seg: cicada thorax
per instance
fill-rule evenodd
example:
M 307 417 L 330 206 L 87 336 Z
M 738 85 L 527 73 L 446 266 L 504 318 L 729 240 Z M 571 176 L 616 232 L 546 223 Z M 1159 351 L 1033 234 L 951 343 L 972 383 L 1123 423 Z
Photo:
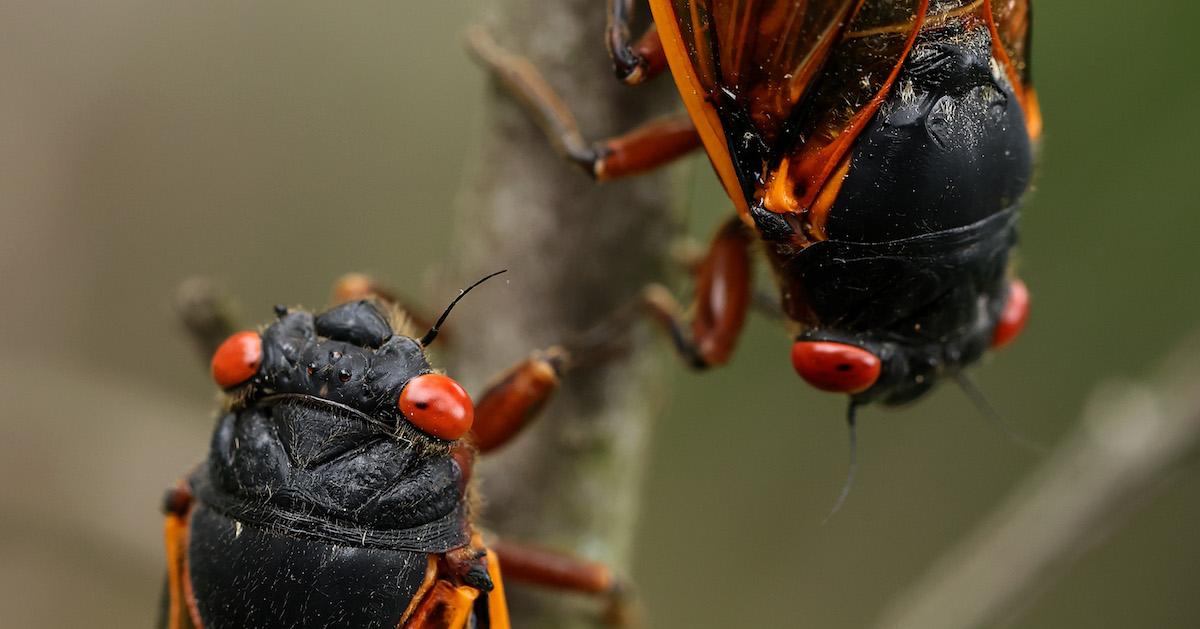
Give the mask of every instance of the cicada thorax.
M 208 458 L 185 480 L 186 493 L 194 498 L 186 509 L 170 509 L 168 517 L 186 523 L 179 545 L 178 581 L 185 584 L 173 592 L 174 600 L 186 600 L 190 616 L 207 627 L 246 626 L 397 626 L 412 613 L 423 589 L 438 577 L 439 556 L 472 543 L 464 469 L 455 457 L 453 442 L 470 428 L 471 403 L 457 383 L 432 371 L 418 340 L 396 333 L 381 308 L 367 300 L 340 305 L 320 315 L 280 308 L 278 320 L 261 332 L 238 333 L 218 349 L 213 361 L 214 376 L 230 397 L 214 432 Z
M 502 374 L 482 394 L 478 408 L 456 380 L 432 370 L 424 355 L 454 306 L 467 293 L 503 270 L 482 278 L 459 293 L 420 339 L 407 335 L 408 318 L 374 290 L 349 291 L 348 300 L 318 315 L 277 305 L 277 321 L 259 331 L 236 332 L 215 348 L 211 363 L 214 380 L 227 394 L 206 461 L 168 493 L 164 502 L 168 571 L 159 626 L 165 629 L 244 627 L 379 627 L 415 629 L 509 629 L 510 623 L 500 570 L 500 556 L 516 580 L 604 597 L 614 617 L 625 617 L 625 588 L 606 566 L 510 541 L 487 545 L 470 518 L 476 501 L 470 479 L 476 456 L 506 444 L 542 409 L 570 360 L 568 351 L 558 346 L 539 351 Z
M 931 2 L 919 20 L 895 21 L 897 3 L 865 3 L 836 48 L 807 101 L 802 101 L 780 133 L 788 142 L 776 147 L 749 202 L 751 219 L 763 237 L 778 280 L 786 313 L 797 323 L 799 341 L 832 340 L 866 348 L 883 359 L 883 374 L 863 398 L 899 402 L 918 396 L 940 376 L 977 360 L 989 346 L 1008 293 L 1009 252 L 1016 241 L 1016 207 L 1028 186 L 1032 168 L 1031 134 L 1022 104 L 1033 94 L 1008 71 L 987 2 Z M 859 25 L 869 8 L 887 20 Z M 899 53 L 903 61 L 890 68 L 879 60 Z

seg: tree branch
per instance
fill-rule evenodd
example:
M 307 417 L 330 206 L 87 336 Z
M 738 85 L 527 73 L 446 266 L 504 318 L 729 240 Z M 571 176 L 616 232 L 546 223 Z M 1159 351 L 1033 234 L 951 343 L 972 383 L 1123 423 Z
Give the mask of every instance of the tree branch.
M 976 627 L 1014 615 L 1073 559 L 1111 532 L 1123 517 L 1138 506 L 1195 451 L 1200 440 L 1200 356 L 1200 336 L 1196 336 L 1166 362 L 1157 380 L 1151 386 L 1116 382 L 1096 391 L 1079 426 L 1025 484 L 955 549 L 950 552 L 883 613 L 877 626 L 882 629 L 960 629 Z
M 501 268 L 511 269 L 502 281 L 477 291 L 455 316 L 457 349 L 453 371 L 477 390 L 487 378 L 535 349 L 562 342 L 597 324 L 635 298 L 647 281 L 661 277 L 668 236 L 668 176 L 659 174 L 598 186 L 555 154 L 544 136 L 494 81 L 485 98 L 486 125 L 460 196 L 454 242 L 460 283 Z M 616 360 L 571 372 L 544 415 L 516 440 L 481 464 L 485 528 L 510 538 L 537 543 L 607 563 L 627 575 L 648 429 L 661 392 L 654 356 L 639 345 Z M 629 129 L 675 101 L 669 83 L 634 92 L 616 82 L 603 48 L 604 3 L 591 0 L 497 0 L 483 25 L 504 48 L 529 57 L 572 108 L 592 139 Z M 540 595 L 508 584 L 512 611 L 522 627 L 592 626 L 597 608 L 570 597 Z

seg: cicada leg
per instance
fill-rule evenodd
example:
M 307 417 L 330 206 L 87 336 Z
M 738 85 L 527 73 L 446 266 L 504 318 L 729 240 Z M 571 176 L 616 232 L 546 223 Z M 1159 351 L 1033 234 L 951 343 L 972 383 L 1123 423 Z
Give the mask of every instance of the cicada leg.
M 744 324 L 752 293 L 752 279 L 749 249 L 754 239 L 740 220 L 735 217 L 727 222 L 717 233 L 695 272 L 696 286 L 691 325 L 686 324 L 684 315 L 677 301 L 665 287 L 655 284 L 648 286 L 643 295 L 644 302 L 651 317 L 666 330 L 680 355 L 694 368 L 702 369 L 726 363 L 731 355 Z
M 604 362 L 620 351 L 620 344 L 616 342 L 609 328 L 624 321 L 615 319 L 567 343 L 532 352 L 529 356 L 492 379 L 481 394 L 476 397 L 474 419 L 469 440 L 473 452 L 488 453 L 506 444 L 537 416 L 551 396 L 559 387 L 562 377 L 571 369 Z
M 690 119 L 683 114 L 658 119 L 622 135 L 590 144 L 583 136 L 574 115 L 540 73 L 527 59 L 504 50 L 483 29 L 475 28 L 468 35 L 469 49 L 522 104 L 559 153 L 597 179 L 604 180 L 633 175 L 657 168 L 683 156 L 700 147 L 700 138 Z
M 518 582 L 560 590 L 592 595 L 603 599 L 606 605 L 604 616 L 607 623 L 617 626 L 634 626 L 638 615 L 628 587 L 604 564 L 581 559 L 567 555 L 506 540 L 495 540 L 489 546 L 499 560 L 500 571 L 511 582 Z
M 630 27 L 633 17 L 634 0 L 608 0 L 608 20 L 606 28 L 606 40 L 617 78 L 628 85 L 637 85 L 660 74 L 667 66 L 665 51 L 655 26 L 651 24 L 644 34 L 636 41 L 632 41 Z
M 689 236 L 684 236 L 677 239 L 671 246 L 670 255 L 671 262 L 694 277 L 698 276 L 702 266 L 709 253 L 710 243 L 705 243 Z M 784 321 L 786 316 L 783 311 L 778 292 L 771 287 L 755 287 L 751 300 L 750 307 L 756 312 L 774 321 Z
M 484 547 L 477 536 L 472 533 L 472 544 L 443 555 L 450 571 L 459 581 L 470 583 L 481 576 L 482 569 L 487 571 L 492 589 L 487 602 L 493 624 L 501 613 L 507 619 L 500 577 L 549 587 L 598 595 L 607 598 L 606 618 L 621 626 L 631 616 L 625 594 L 626 590 L 606 566 L 502 540 Z M 464 483 L 469 479 L 476 454 L 489 452 L 509 442 L 538 414 L 560 383 L 560 378 L 574 363 L 573 353 L 561 347 L 555 346 L 532 354 L 494 379 L 477 399 L 474 422 L 468 443 L 455 449 L 454 455 L 463 471 Z
M 487 453 L 509 442 L 533 419 L 537 416 L 550 397 L 559 388 L 560 378 L 569 366 L 570 354 L 563 348 L 557 346 L 532 353 L 529 357 L 503 372 L 492 380 L 481 394 L 475 397 L 475 417 L 468 437 L 455 446 L 452 452 L 461 470 L 464 491 L 470 480 L 478 453 Z
M 475 409 L 475 420 L 471 432 L 471 441 L 480 453 L 486 453 L 508 442 L 539 412 L 549 397 L 559 386 L 560 378 L 568 364 L 568 354 L 562 347 L 553 347 L 546 350 L 533 353 L 528 358 L 502 373 L 489 384 L 483 394 L 479 396 Z

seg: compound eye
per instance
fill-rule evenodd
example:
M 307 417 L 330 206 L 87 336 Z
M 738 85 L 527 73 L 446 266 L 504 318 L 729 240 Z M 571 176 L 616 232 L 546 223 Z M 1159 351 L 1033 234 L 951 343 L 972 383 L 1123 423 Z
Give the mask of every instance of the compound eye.
M 213 378 L 220 387 L 227 389 L 246 382 L 257 373 L 262 361 L 262 339 L 255 331 L 242 331 L 232 335 L 219 346 L 212 357 L 211 370 Z
M 423 432 L 431 436 L 446 440 L 458 439 L 469 431 L 473 421 L 474 409 L 472 401 L 462 386 L 449 377 L 438 374 L 424 374 L 411 379 L 400 394 L 398 401 L 398 408 L 407 420 Z
M 1000 348 L 1010 343 L 1019 335 L 1026 323 L 1029 315 L 1030 297 L 1028 289 L 1024 282 L 1018 279 L 1013 279 L 1009 286 L 1009 295 L 999 318 L 993 334 L 992 348 Z
M 879 358 L 867 350 L 843 343 L 816 341 L 799 341 L 794 344 L 791 353 L 793 365 L 801 377 L 814 387 L 825 391 L 850 394 L 859 393 L 868 389 L 879 379 L 882 366 Z

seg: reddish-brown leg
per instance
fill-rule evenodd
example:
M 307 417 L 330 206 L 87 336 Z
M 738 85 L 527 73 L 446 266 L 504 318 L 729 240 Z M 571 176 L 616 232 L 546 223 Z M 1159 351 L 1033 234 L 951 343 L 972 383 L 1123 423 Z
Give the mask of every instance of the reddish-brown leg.
M 677 301 L 665 287 L 655 284 L 648 287 L 644 294 L 645 303 L 651 317 L 667 331 L 679 352 L 690 365 L 699 369 L 724 364 L 731 356 L 744 323 L 752 292 L 752 282 L 749 249 L 754 239 L 739 219 L 735 217 L 726 223 L 717 233 L 696 273 L 697 281 L 693 318 L 690 327 L 690 336 L 685 330 L 684 316 Z
M 588 561 L 554 552 L 504 540 L 495 540 L 489 546 L 499 559 L 500 570 L 506 579 L 544 587 L 593 595 L 604 598 L 607 604 L 606 619 L 610 624 L 625 626 L 632 624 L 635 613 L 628 591 L 607 566 L 597 562 Z
M 558 347 L 553 347 L 547 350 L 533 353 L 530 357 L 506 371 L 493 381 L 479 398 L 475 410 L 475 419 L 471 432 L 471 441 L 480 453 L 486 453 L 506 443 L 522 429 L 540 410 L 548 398 L 559 387 L 559 379 L 567 366 L 568 358 L 566 351 Z
M 634 0 L 608 0 L 608 20 L 606 30 L 606 40 L 610 57 L 613 62 L 617 78 L 628 85 L 637 85 L 660 74 L 666 67 L 666 56 L 656 28 L 653 23 L 636 42 L 631 40 L 630 24 L 633 18 L 633 10 Z
M 597 143 L 593 148 L 597 156 L 591 167 L 592 174 L 600 181 L 629 176 L 653 170 L 689 153 L 700 147 L 700 138 L 690 118 L 684 114 L 656 119 L 623 135 Z
M 674 264 L 682 268 L 692 275 L 697 277 L 708 254 L 709 245 L 700 241 L 689 238 L 681 238 L 671 246 L 671 259 Z M 783 321 L 785 318 L 778 291 L 773 287 L 757 287 L 752 296 L 750 306 L 754 311 L 775 321 Z
M 528 60 L 503 49 L 483 30 L 476 28 L 469 33 L 468 40 L 471 52 L 489 69 L 526 109 L 559 153 L 597 179 L 610 179 L 632 175 L 661 166 L 698 148 L 700 144 L 698 133 L 685 114 L 652 121 L 630 132 L 608 140 L 592 143 L 585 140 L 572 113 L 537 70 Z

